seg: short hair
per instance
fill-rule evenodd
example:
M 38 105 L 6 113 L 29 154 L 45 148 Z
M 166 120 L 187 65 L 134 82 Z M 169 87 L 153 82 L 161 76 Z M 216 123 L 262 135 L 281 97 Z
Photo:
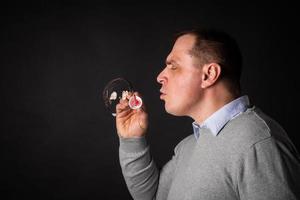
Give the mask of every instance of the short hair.
M 175 35 L 175 41 L 180 37 L 188 34 L 196 36 L 196 41 L 193 48 L 191 49 L 190 53 L 198 58 L 201 66 L 214 62 L 221 66 L 221 72 L 220 79 L 226 79 L 230 84 L 230 88 L 235 92 L 240 93 L 241 91 L 240 81 L 242 69 L 242 56 L 238 45 L 235 39 L 225 32 L 214 29 L 201 29 L 196 29 L 188 30 L 180 32 Z

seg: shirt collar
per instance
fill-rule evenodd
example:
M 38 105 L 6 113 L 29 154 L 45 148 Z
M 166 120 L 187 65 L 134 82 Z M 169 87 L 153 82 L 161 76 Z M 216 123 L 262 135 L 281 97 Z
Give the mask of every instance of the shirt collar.
M 225 125 L 228 122 L 232 119 L 236 117 L 240 114 L 246 110 L 250 103 L 249 104 L 249 99 L 247 95 L 244 95 L 230 102 L 215 112 L 202 123 L 201 125 L 196 123 L 195 121 L 192 123 L 193 127 L 194 134 L 197 140 L 200 135 L 200 129 L 202 128 L 206 128 L 210 130 L 214 136 L 217 136 L 220 131 Z

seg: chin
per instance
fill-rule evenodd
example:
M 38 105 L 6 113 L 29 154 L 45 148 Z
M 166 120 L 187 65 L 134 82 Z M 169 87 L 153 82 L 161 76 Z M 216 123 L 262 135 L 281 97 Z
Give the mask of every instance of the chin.
M 169 106 L 165 105 L 165 109 L 167 113 L 175 116 L 184 116 L 185 115 L 184 112 L 180 111 L 181 110 L 177 108 L 177 109 L 173 107 L 173 108 Z

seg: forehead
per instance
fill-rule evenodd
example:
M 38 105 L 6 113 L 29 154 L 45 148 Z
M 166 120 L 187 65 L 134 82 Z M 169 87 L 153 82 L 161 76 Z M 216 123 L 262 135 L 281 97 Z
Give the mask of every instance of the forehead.
M 196 40 L 196 37 L 193 35 L 188 34 L 186 35 L 180 36 L 176 41 L 168 57 L 169 59 L 173 58 L 177 58 L 185 55 L 186 56 L 191 56 L 190 53 L 190 51 L 193 47 Z

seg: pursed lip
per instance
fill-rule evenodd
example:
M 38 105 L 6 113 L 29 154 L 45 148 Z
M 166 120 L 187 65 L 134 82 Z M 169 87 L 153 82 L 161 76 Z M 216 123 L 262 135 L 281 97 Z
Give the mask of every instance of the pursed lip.
M 166 94 L 164 91 L 160 90 L 161 95 L 160 93 L 160 99 L 162 99 Z

